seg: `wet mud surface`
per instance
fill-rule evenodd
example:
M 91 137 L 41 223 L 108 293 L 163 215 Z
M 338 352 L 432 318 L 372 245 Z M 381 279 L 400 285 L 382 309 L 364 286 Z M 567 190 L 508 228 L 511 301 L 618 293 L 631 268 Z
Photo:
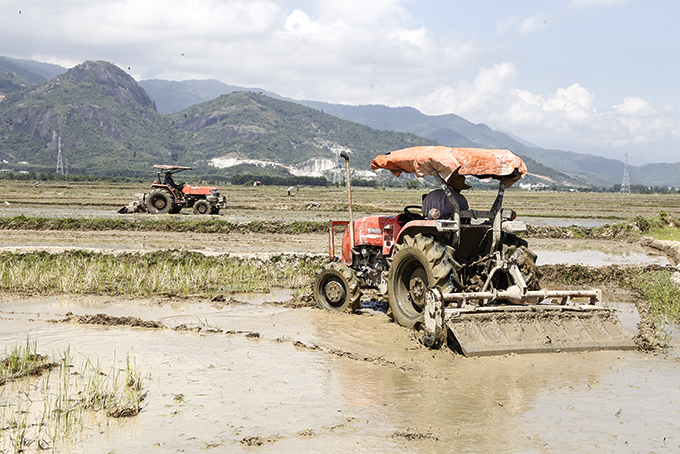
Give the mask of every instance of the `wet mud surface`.
M 42 250 L 57 253 L 65 250 L 80 249 L 115 253 L 120 252 L 148 252 L 160 249 L 178 249 L 196 251 L 207 255 L 228 253 L 241 255 L 285 253 L 328 254 L 328 234 L 279 235 L 275 234 L 212 234 L 169 232 L 89 231 L 50 231 L 48 235 L 41 231 L 4 230 L 0 239 L 0 251 L 23 252 Z M 659 249 L 659 244 L 645 240 L 637 242 L 602 239 L 555 239 L 529 238 L 530 249 L 538 254 L 538 264 L 579 263 L 590 265 L 665 265 L 670 263 L 666 250 Z M 339 252 L 339 246 L 342 242 L 342 233 L 337 233 L 335 242 Z
M 285 290 L 265 295 L 224 295 L 213 299 L 130 299 L 101 296 L 93 297 L 0 295 L 0 348 L 9 349 L 30 339 L 37 342 L 40 353 L 53 353 L 70 347 L 76 362 L 98 359 L 105 369 L 129 355 L 148 376 L 148 393 L 141 412 L 133 418 L 117 419 L 79 434 L 72 443 L 57 452 L 250 452 L 397 453 L 502 452 L 525 453 L 676 452 L 680 451 L 680 360 L 677 329 L 672 328 L 671 349 L 649 353 L 637 351 L 510 355 L 468 359 L 445 349 L 431 351 L 423 348 L 409 331 L 391 322 L 384 314 L 384 302 L 363 301 L 361 314 L 331 314 L 291 300 Z M 14 251 L 88 249 L 111 253 L 176 248 L 211 254 L 243 254 L 300 253 L 327 254 L 327 235 L 224 235 L 147 232 L 65 232 L 3 231 L 0 249 Z M 529 240 L 543 264 L 563 263 L 668 265 L 665 251 L 643 244 L 610 240 Z M 639 326 L 638 295 L 613 285 L 603 287 L 605 301 L 616 302 L 619 318 L 631 336 L 654 327 Z
M 461 452 L 677 452 L 680 447 L 680 386 L 677 381 L 680 363 L 676 348 L 656 355 L 636 351 L 513 355 L 468 359 L 445 349 L 432 351 L 419 346 L 412 335 L 366 303 L 360 314 L 334 314 L 311 308 L 292 308 L 263 300 L 227 301 L 157 299 L 133 300 L 102 297 L 67 297 L 38 298 L 4 295 L 0 297 L 0 345 L 6 349 L 29 338 L 37 340 L 39 351 L 49 352 L 71 347 L 76 362 L 97 358 L 104 364 L 129 354 L 150 378 L 144 407 L 137 417 L 112 420 L 104 427 L 84 433 L 61 452 L 291 452 L 409 452 L 436 453 Z M 169 329 L 136 327 L 134 320 L 153 321 Z M 109 324 L 81 324 L 73 321 L 103 319 L 106 314 Z M 288 296 L 283 292 L 267 299 L 284 302 Z M 633 334 L 636 323 L 623 323 Z

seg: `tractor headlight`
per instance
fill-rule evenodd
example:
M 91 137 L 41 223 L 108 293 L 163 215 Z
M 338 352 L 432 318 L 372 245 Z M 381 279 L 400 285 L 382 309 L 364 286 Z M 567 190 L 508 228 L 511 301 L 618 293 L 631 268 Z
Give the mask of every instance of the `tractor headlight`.
M 511 221 L 515 220 L 516 218 L 516 213 L 514 210 L 505 208 L 501 210 L 501 216 L 502 220 Z

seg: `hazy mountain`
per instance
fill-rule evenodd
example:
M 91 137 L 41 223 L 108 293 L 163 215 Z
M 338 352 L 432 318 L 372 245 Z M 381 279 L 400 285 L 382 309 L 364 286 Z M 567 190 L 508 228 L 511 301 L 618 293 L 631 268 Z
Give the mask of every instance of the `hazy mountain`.
M 350 151 L 353 168 L 367 171 L 371 159 L 378 154 L 415 145 L 436 145 L 436 140 L 423 138 L 411 133 L 380 130 L 338 118 L 313 108 L 251 92 L 235 92 L 195 105 L 169 116 L 162 116 L 157 112 L 154 100 L 123 70 L 107 62 L 86 62 L 47 82 L 10 93 L 0 104 L 0 120 L 6 129 L 0 132 L 0 158 L 16 168 L 19 162 L 27 162 L 31 169 L 42 172 L 55 170 L 59 143 L 71 174 L 147 175 L 151 164 L 166 163 L 197 165 L 204 170 L 209 170 L 205 163 L 212 160 L 223 166 L 238 164 L 242 166 L 278 163 L 278 173 L 315 174 L 336 166 L 338 151 Z M 568 178 L 544 167 L 542 175 L 559 182 L 568 182 Z M 542 166 L 535 162 L 534 173 Z
M 5 101 L 0 103 L 0 115 L 8 128 L 0 137 L 0 158 L 10 161 L 24 161 L 50 168 L 55 165 L 58 138 L 73 170 L 107 169 L 106 173 L 129 172 L 155 160 L 199 160 L 229 155 L 234 159 L 269 160 L 297 166 L 311 159 L 335 157 L 334 149 L 348 148 L 355 151 L 355 165 L 366 168 L 374 154 L 406 146 L 439 143 L 444 145 L 465 147 L 508 148 L 526 159 L 531 173 L 562 184 L 579 185 L 589 184 L 610 185 L 621 182 L 624 162 L 574 152 L 543 149 L 482 124 L 475 124 L 453 114 L 428 116 L 411 107 L 392 108 L 379 105 L 351 106 L 311 101 L 286 100 L 277 95 L 257 88 L 244 89 L 212 80 L 167 81 L 148 80 L 138 83 L 116 66 L 102 62 L 87 62 L 46 83 L 42 80 L 53 74 L 60 74 L 66 69 L 55 65 L 0 57 L 0 84 L 6 83 Z M 628 166 L 631 184 L 680 186 L 680 163 Z M 175 112 L 165 118 L 157 112 L 156 107 L 163 112 Z
M 496 131 L 483 124 L 475 124 L 453 114 L 429 116 L 409 107 L 394 108 L 374 105 L 360 106 L 339 105 L 312 101 L 301 101 L 302 104 L 319 109 L 342 118 L 381 129 L 392 129 L 398 131 L 412 132 L 419 135 L 437 140 L 444 145 L 455 146 L 471 146 L 506 148 L 524 157 L 528 157 L 547 166 L 583 181 L 598 185 L 612 185 L 621 183 L 624 171 L 624 162 L 599 156 L 560 150 L 540 148 L 512 135 Z M 632 184 L 668 186 L 680 186 L 680 162 L 667 164 L 663 163 L 646 164 L 639 166 L 628 165 L 629 178 Z
M 274 93 L 257 88 L 246 88 L 232 85 L 228 85 L 216 80 L 195 80 L 173 81 L 155 79 L 141 80 L 139 84 L 156 102 L 157 108 L 159 113 L 166 115 L 175 113 L 197 104 L 212 100 L 222 95 L 240 91 L 250 91 L 276 98 L 283 99 Z
M 262 92 L 273 98 L 296 102 L 340 118 L 377 129 L 411 133 L 435 140 L 443 145 L 463 147 L 507 148 L 539 165 L 532 164 L 530 168 L 532 172 L 545 175 L 548 167 L 573 177 L 569 184 L 591 184 L 608 186 L 621 182 L 624 165 L 622 161 L 591 155 L 559 150 L 551 150 L 538 147 L 513 135 L 495 131 L 483 124 L 476 124 L 454 114 L 432 116 L 424 114 L 412 107 L 393 108 L 382 105 L 367 105 L 353 106 L 313 101 L 299 101 L 281 97 L 273 93 L 256 88 L 247 88 L 224 84 L 218 81 L 191 81 L 173 82 L 153 80 L 139 82 L 157 101 L 160 112 L 173 113 L 189 106 L 209 100 L 219 95 L 239 91 Z M 664 171 L 665 178 L 655 174 L 656 169 L 665 170 L 664 166 L 649 166 L 645 169 L 629 166 L 629 174 L 632 183 L 680 185 L 680 177 Z
M 677 187 L 678 185 L 678 178 L 680 174 L 680 162 L 674 163 L 658 163 L 644 164 L 640 166 L 629 166 L 629 175 L 631 182 L 635 182 L 640 181 L 647 185 Z
M 502 136 L 508 140 L 502 141 L 495 137 L 487 137 L 496 133 L 484 125 L 476 125 L 456 115 L 447 115 L 440 118 L 428 116 L 411 107 L 392 108 L 380 105 L 350 106 L 311 101 L 299 101 L 282 97 L 258 88 L 248 88 L 224 84 L 213 80 L 193 80 L 177 82 L 158 80 L 144 80 L 139 83 L 156 99 L 159 111 L 163 113 L 174 113 L 199 103 L 212 99 L 217 96 L 238 91 L 247 91 L 264 94 L 270 97 L 301 104 L 346 120 L 368 126 L 377 129 L 411 133 L 434 140 L 441 144 L 462 147 L 510 148 L 522 155 L 528 162 L 533 173 L 571 185 L 588 185 L 588 179 L 570 178 L 544 165 L 513 147 L 507 145 L 511 141 L 526 148 L 526 144 L 507 135 Z
M 5 93 L 21 89 L 26 87 L 43 83 L 67 71 L 67 69 L 57 65 L 42 63 L 31 60 L 14 59 L 7 57 L 0 57 L 0 92 Z
M 377 154 L 417 145 L 437 145 L 436 141 L 421 138 L 413 134 L 390 131 L 382 131 L 338 118 L 300 104 L 276 99 L 253 92 L 234 92 L 184 110 L 168 117 L 177 128 L 185 131 L 183 145 L 204 159 L 227 156 L 231 158 L 269 161 L 289 165 L 298 165 L 317 158 L 335 159 L 338 150 L 347 149 L 352 151 L 352 167 L 368 169 L 370 162 Z

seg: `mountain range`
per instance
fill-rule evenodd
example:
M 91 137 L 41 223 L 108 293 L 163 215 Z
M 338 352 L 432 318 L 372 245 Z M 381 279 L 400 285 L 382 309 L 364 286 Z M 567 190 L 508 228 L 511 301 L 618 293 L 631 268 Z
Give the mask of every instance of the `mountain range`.
M 623 161 L 570 151 L 542 148 L 502 132 L 495 131 L 484 124 L 475 124 L 455 114 L 438 115 L 434 116 L 424 114 L 412 107 L 390 107 L 382 105 L 364 105 L 356 106 L 283 98 L 273 93 L 256 88 L 248 88 L 224 84 L 214 80 L 164 81 L 153 79 L 140 81 L 140 85 L 157 100 L 159 112 L 169 114 L 195 104 L 205 101 L 221 94 L 247 90 L 266 94 L 274 98 L 283 99 L 317 109 L 340 118 L 379 129 L 414 133 L 419 136 L 432 139 L 443 145 L 458 147 L 506 148 L 528 159 L 529 169 L 533 169 L 532 163 L 540 163 L 572 177 L 575 184 L 582 183 L 605 186 L 621 183 L 625 165 Z M 631 183 L 655 186 L 680 186 L 680 162 L 643 164 L 639 166 L 627 165 Z M 184 102 L 179 102 L 176 93 L 182 93 Z M 545 170 L 540 168 L 539 173 L 545 174 Z
M 147 165 L 161 163 L 210 163 L 233 171 L 277 163 L 284 172 L 302 174 L 317 173 L 335 166 L 338 149 L 352 150 L 352 167 L 367 170 L 369 161 L 377 154 L 414 145 L 439 144 L 462 147 L 507 148 L 525 158 L 535 181 L 575 186 L 620 184 L 624 169 L 624 162 L 575 152 L 542 149 L 482 124 L 474 124 L 454 114 L 429 116 L 409 107 L 394 108 L 378 105 L 354 106 L 286 99 L 261 89 L 232 86 L 213 80 L 166 81 L 148 80 L 137 82 L 121 69 L 107 62 L 86 62 L 69 70 L 54 65 L 0 57 L 0 92 L 5 96 L 0 105 L 0 158 L 9 163 L 27 162 L 38 170 L 54 169 L 57 149 L 61 144 L 72 173 L 119 174 L 148 174 Z M 631 184 L 680 186 L 680 163 L 628 166 Z

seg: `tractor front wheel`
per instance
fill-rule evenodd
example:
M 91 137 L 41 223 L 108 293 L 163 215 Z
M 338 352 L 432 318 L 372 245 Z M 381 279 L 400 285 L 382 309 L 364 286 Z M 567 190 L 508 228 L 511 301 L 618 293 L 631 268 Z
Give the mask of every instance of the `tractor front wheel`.
M 210 214 L 211 212 L 211 207 L 208 201 L 204 200 L 199 200 L 195 202 L 193 206 L 193 210 L 194 214 L 199 215 L 203 215 Z
M 397 323 L 408 328 L 416 328 L 423 320 L 426 290 L 430 287 L 438 286 L 445 293 L 450 293 L 455 289 L 461 287 L 457 274 L 452 251 L 443 243 L 432 237 L 417 234 L 413 237 L 406 236 L 403 243 L 395 246 L 395 251 L 388 275 L 388 297 L 392 315 Z
M 313 292 L 316 303 L 319 308 L 336 312 L 352 312 L 360 307 L 360 302 L 361 294 L 359 282 L 352 270 L 343 263 L 335 262 L 331 262 L 324 266 L 320 272 L 316 276 L 313 286 Z
M 146 205 L 149 212 L 153 214 L 166 214 L 174 211 L 175 205 L 174 197 L 166 190 L 153 190 L 146 200 Z

